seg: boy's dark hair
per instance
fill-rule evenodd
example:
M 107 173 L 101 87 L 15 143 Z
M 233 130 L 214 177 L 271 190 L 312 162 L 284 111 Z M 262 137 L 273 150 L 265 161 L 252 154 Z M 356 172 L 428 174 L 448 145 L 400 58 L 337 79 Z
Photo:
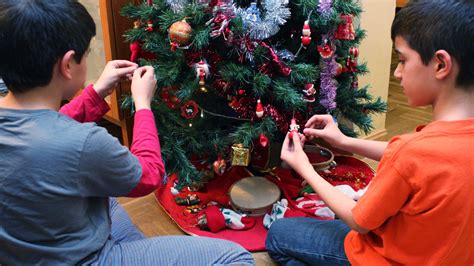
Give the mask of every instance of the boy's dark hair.
M 82 4 L 74 0 L 56 0 L 52 1 L 38 0 L 0 0 L 0 75 L 10 91 L 19 93 L 27 91 L 35 87 L 44 86 L 51 82 L 54 64 L 69 50 L 75 50 L 74 60 L 79 63 L 89 47 L 91 40 L 96 33 L 96 29 L 94 21 Z
M 392 25 L 391 34 L 392 40 L 399 36 L 405 39 L 411 48 L 419 53 L 424 64 L 427 65 L 433 57 L 435 52 L 442 49 L 447 51 L 455 60 L 459 64 L 460 71 L 456 81 L 457 86 L 467 88 L 474 85 L 474 0 L 411 0 L 406 7 L 401 9 L 397 14 Z

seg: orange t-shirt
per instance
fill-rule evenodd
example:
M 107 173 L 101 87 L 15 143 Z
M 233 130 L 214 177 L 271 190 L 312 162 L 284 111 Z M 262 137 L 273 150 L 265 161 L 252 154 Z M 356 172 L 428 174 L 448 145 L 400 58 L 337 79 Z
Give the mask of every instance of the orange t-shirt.
M 474 119 L 456 121 L 435 121 L 424 127 L 418 127 L 415 133 L 396 137 L 391 140 L 378 167 L 377 174 L 365 194 L 358 202 L 352 211 L 356 223 L 372 231 L 364 235 L 351 230 L 345 239 L 345 250 L 350 262 L 355 265 L 392 265 L 396 264 L 413 265 L 474 265 Z

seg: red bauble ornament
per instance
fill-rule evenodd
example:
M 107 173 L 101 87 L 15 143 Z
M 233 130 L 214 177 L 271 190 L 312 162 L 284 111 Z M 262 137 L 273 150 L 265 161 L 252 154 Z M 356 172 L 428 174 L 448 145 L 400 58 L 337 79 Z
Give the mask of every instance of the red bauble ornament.
M 358 89 L 359 85 L 358 83 L 358 79 L 357 76 L 354 75 L 353 78 L 353 80 L 351 84 L 352 89 Z
M 233 99 L 232 100 L 229 104 L 229 106 L 235 110 L 239 108 L 240 106 L 239 102 L 235 96 L 231 98 Z
M 178 107 L 180 103 L 180 99 L 179 98 L 175 96 L 174 92 L 176 91 L 176 87 L 174 86 L 169 86 L 171 87 L 166 87 L 162 88 L 161 93 L 160 93 L 162 101 L 165 102 L 170 109 L 174 109 Z
M 189 41 L 191 36 L 192 30 L 191 26 L 183 19 L 182 21 L 179 21 L 172 24 L 169 29 L 169 36 L 171 43 L 174 43 L 179 46 L 180 45 L 186 45 Z
M 191 119 L 195 117 L 197 115 L 198 111 L 198 105 L 193 101 L 188 101 L 186 104 L 181 107 L 181 115 L 187 119 Z
M 213 162 L 213 169 L 216 174 L 220 176 L 223 175 L 226 169 L 226 162 L 225 160 L 220 158 L 220 155 L 217 160 Z
M 302 43 L 304 46 L 308 46 L 310 44 L 311 40 L 311 32 L 308 19 L 304 23 L 302 31 L 302 35 L 304 35 L 300 38 L 302 39 Z
M 147 0 L 147 4 L 150 6 L 154 5 L 153 4 L 153 0 Z
M 336 76 L 338 76 L 343 73 L 348 72 L 348 69 L 344 66 L 341 64 L 337 62 L 337 69 Z
M 358 58 L 359 53 L 359 49 L 356 47 L 350 47 L 349 50 L 350 55 L 356 58 L 357 56 Z
M 297 123 L 295 118 L 292 118 L 290 123 L 289 130 L 289 138 L 292 139 L 294 135 L 294 134 L 298 134 L 299 126 Z
M 349 55 L 346 63 L 347 71 L 350 72 L 356 72 L 357 70 L 357 60 L 355 57 L 354 59 L 350 57 Z
M 256 110 L 256 114 L 258 118 L 261 118 L 263 116 L 264 112 L 263 106 L 262 105 L 260 100 L 261 99 L 257 100 Z

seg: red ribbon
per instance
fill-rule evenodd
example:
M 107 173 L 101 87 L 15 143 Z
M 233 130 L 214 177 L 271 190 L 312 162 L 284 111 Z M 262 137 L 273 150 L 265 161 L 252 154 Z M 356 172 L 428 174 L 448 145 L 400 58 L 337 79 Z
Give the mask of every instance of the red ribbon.
M 273 63 L 276 67 L 279 73 L 285 76 L 289 76 L 293 70 L 289 67 L 284 63 L 283 63 L 275 52 L 269 45 L 264 42 L 260 42 L 260 45 L 268 49 L 270 53 L 272 60 Z

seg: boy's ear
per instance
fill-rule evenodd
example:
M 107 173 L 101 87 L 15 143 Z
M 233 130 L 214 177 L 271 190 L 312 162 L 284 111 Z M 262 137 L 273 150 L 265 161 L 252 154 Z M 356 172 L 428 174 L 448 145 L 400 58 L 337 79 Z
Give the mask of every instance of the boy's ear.
M 67 52 L 66 52 L 63 57 L 59 60 L 59 69 L 60 73 L 63 77 L 63 78 L 68 80 L 72 79 L 72 63 L 76 62 L 74 60 L 75 51 L 71 50 Z
M 443 50 L 439 50 L 435 52 L 434 58 L 434 62 L 435 74 L 436 78 L 440 80 L 444 79 L 452 73 L 453 69 L 453 59 L 449 53 L 447 51 Z

